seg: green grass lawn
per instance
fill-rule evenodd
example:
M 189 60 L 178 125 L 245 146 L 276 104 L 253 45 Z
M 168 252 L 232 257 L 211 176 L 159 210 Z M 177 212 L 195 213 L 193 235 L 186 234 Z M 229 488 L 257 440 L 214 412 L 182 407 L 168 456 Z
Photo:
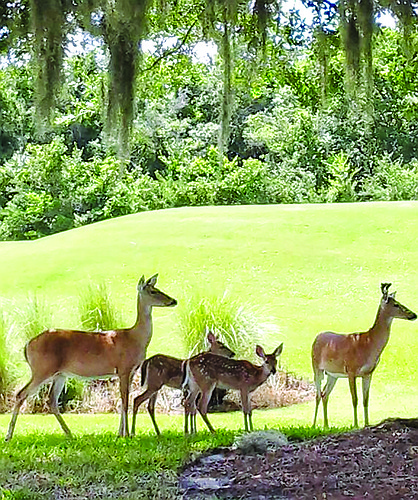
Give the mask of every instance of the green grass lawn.
M 34 292 L 54 307 L 56 327 L 75 327 L 71 313 L 81 287 L 90 281 L 107 282 L 128 326 L 135 319 L 136 284 L 140 276 L 159 272 L 159 287 L 180 301 L 176 310 L 154 310 L 154 334 L 148 354 L 159 352 L 180 356 L 186 354 L 177 323 L 177 312 L 190 292 L 198 290 L 203 294 L 222 294 L 227 290 L 231 297 L 240 299 L 245 307 L 253 307 L 263 314 L 262 321 L 278 324 L 280 334 L 267 336 L 263 343 L 269 350 L 284 342 L 282 367 L 311 379 L 310 348 L 315 335 L 322 330 L 350 332 L 367 330 L 373 323 L 380 298 L 380 282 L 392 282 L 399 301 L 418 313 L 418 202 L 357 204 L 188 208 L 144 213 L 112 220 L 31 242 L 0 242 L 0 297 L 18 302 Z M 132 439 L 116 439 L 119 415 L 64 415 L 76 438 L 69 440 L 63 436 L 55 418 L 49 415 L 20 415 L 12 442 L 0 446 L 0 498 L 174 498 L 176 494 L 175 472 L 184 461 L 195 453 L 212 447 L 231 444 L 243 426 L 242 413 L 209 415 L 214 427 L 222 430 L 214 437 L 203 431 L 195 437 L 184 439 L 182 435 L 182 417 L 178 415 L 157 415 L 163 435 L 156 439 L 147 414 L 139 415 L 138 436 Z M 395 416 L 416 417 L 418 413 L 418 323 L 394 320 L 391 338 L 372 380 L 370 411 L 371 424 Z M 313 402 L 287 408 L 254 412 L 254 424 L 257 429 L 277 428 L 296 438 L 312 435 Z M 340 430 L 352 424 L 352 411 L 347 380 L 339 381 L 330 399 L 329 411 L 330 423 Z M 0 415 L 0 435 L 5 435 L 11 415 Z
M 138 437 L 125 439 L 117 438 L 115 432 L 118 425 L 118 416 L 113 414 L 66 415 L 66 419 L 74 434 L 74 439 L 67 439 L 60 431 L 54 417 L 50 415 L 22 415 L 19 422 L 20 426 L 13 440 L 0 446 L 0 498 L 9 499 L 73 498 L 82 499 L 100 498 L 157 499 L 165 500 L 181 498 L 177 489 L 176 474 L 185 462 L 205 450 L 221 446 L 229 446 L 242 431 L 242 413 L 235 413 L 210 415 L 210 419 L 218 430 L 215 436 L 205 430 L 199 418 L 198 425 L 202 431 L 195 436 L 185 438 L 182 433 L 182 415 L 158 415 L 163 432 L 159 438 L 155 436 L 148 416 L 143 414 L 138 415 Z M 290 439 L 302 439 L 319 435 L 322 431 L 314 431 L 305 425 L 310 410 L 309 405 L 302 405 L 297 413 L 293 408 L 254 412 L 255 429 L 274 428 L 284 431 Z M 0 427 L 6 429 L 8 416 L 0 415 Z
M 185 355 L 184 347 L 177 324 L 177 313 L 188 293 L 195 289 L 208 294 L 227 293 L 264 312 L 266 321 L 278 325 L 280 332 L 275 338 L 266 338 L 264 344 L 271 349 L 284 342 L 282 366 L 295 373 L 311 378 L 310 349 L 315 335 L 324 329 L 344 332 L 365 331 L 373 323 L 380 298 L 380 282 L 392 281 L 398 300 L 418 312 L 418 202 L 390 203 L 214 207 L 186 208 L 142 213 L 111 220 L 30 242 L 0 242 L 0 297 L 19 299 L 36 292 L 54 307 L 56 327 L 72 327 L 67 311 L 73 307 L 80 287 L 90 280 L 107 282 L 128 326 L 134 321 L 135 312 L 136 284 L 140 276 L 159 272 L 159 287 L 180 301 L 176 309 L 155 309 L 154 314 L 154 334 L 148 354 L 159 352 L 175 355 Z M 414 395 L 418 384 L 418 323 L 394 320 L 391 338 L 373 378 L 371 392 L 371 417 L 383 418 L 392 415 L 417 416 L 418 400 Z M 350 424 L 352 412 L 348 399 L 347 381 L 340 381 L 330 399 L 337 401 L 341 398 L 346 424 Z

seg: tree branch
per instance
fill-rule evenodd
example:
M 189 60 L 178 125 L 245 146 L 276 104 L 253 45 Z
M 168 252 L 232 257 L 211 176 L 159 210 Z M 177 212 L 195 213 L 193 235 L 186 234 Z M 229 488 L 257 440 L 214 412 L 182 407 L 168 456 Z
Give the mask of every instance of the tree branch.
M 167 50 L 160 56 L 149 66 L 144 69 L 144 72 L 147 71 L 151 70 L 162 60 L 179 51 L 185 44 L 192 30 L 197 23 L 198 19 L 196 19 L 190 26 L 182 40 L 179 41 L 176 46 L 172 48 Z

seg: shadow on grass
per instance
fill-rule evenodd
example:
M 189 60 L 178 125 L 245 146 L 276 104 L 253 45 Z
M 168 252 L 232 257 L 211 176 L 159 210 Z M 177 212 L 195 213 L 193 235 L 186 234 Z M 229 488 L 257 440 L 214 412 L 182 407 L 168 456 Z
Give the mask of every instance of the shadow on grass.
M 46 434 L 32 433 L 22 436 L 15 436 L 10 443 L 4 444 L 0 449 L 0 498 L 9 499 L 65 498 L 69 499 L 120 498 L 174 499 L 179 497 L 177 482 L 177 473 L 184 464 L 198 455 L 212 449 L 230 446 L 241 432 L 219 430 L 215 435 L 203 430 L 193 436 L 184 436 L 181 432 L 171 431 L 164 432 L 158 437 L 153 434 L 141 434 L 132 438 L 119 438 L 112 431 L 99 434 L 88 434 L 70 439 L 60 434 Z M 279 429 L 293 442 L 319 437 L 334 432 L 342 432 L 347 429 L 334 428 L 325 432 L 322 428 L 315 429 L 307 426 Z

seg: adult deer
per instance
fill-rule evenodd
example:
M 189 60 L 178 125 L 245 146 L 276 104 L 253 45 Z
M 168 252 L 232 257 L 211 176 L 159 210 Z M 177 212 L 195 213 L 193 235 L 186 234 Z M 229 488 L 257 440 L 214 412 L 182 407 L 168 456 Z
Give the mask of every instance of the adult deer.
M 244 425 L 246 431 L 253 430 L 250 396 L 254 390 L 267 380 L 270 375 L 276 373 L 277 359 L 283 349 L 283 343 L 271 354 L 267 355 L 261 346 L 256 346 L 256 353 L 263 361 L 262 366 L 253 365 L 250 361 L 229 359 L 210 353 L 202 353 L 191 358 L 184 363 L 185 383 L 188 389 L 188 393 L 185 399 L 185 433 L 189 433 L 188 424 L 188 417 L 190 417 L 190 432 L 195 432 L 196 397 L 201 393 L 201 398 L 199 402 L 199 410 L 203 419 L 211 432 L 215 432 L 207 417 L 207 407 L 212 393 L 215 387 L 240 390 L 242 408 L 244 415 Z
M 356 377 L 362 377 L 362 385 L 365 426 L 369 425 L 368 405 L 371 377 L 379 361 L 383 350 L 389 340 L 391 325 L 394 318 L 415 320 L 418 316 L 395 299 L 396 292 L 389 294 L 390 283 L 381 283 L 382 297 L 373 326 L 367 331 L 362 333 L 340 334 L 327 331 L 319 334 L 314 341 L 312 348 L 312 361 L 316 391 L 316 403 L 313 426 L 316 425 L 318 409 L 321 399 L 323 403 L 324 419 L 324 426 L 328 429 L 328 420 L 327 409 L 329 396 L 338 378 L 344 377 L 348 378 L 351 393 L 354 412 L 354 426 L 358 427 L 357 405 L 358 403 L 356 383 Z M 323 391 L 321 387 L 324 374 L 328 375 Z
M 123 437 L 129 435 L 127 417 L 130 385 L 132 374 L 143 360 L 152 335 L 152 307 L 157 306 L 175 306 L 177 301 L 156 288 L 157 274 L 146 281 L 143 275 L 137 286 L 137 319 L 132 328 L 114 330 L 103 332 L 90 332 L 70 330 L 47 330 L 28 342 L 25 348 L 25 355 L 32 372 L 32 377 L 28 384 L 18 392 L 15 407 L 6 438 L 6 442 L 12 438 L 19 411 L 26 398 L 37 391 L 39 387 L 48 381 L 52 381 L 49 397 L 50 409 L 57 419 L 63 431 L 70 437 L 71 433 L 59 411 L 58 400 L 67 376 L 102 377 L 116 374 L 119 378 L 122 407 L 119 435 Z
M 132 436 L 135 432 L 136 416 L 139 406 L 148 399 L 148 412 L 151 418 L 156 434 L 161 435 L 155 419 L 155 405 L 159 390 L 165 385 L 177 389 L 181 389 L 183 376 L 182 369 L 182 364 L 184 360 L 161 354 L 157 354 L 144 361 L 141 366 L 141 385 L 147 387 L 145 391 L 134 399 L 133 411 Z M 207 335 L 207 339 L 210 345 L 209 352 L 226 357 L 232 357 L 236 354 L 223 343 L 217 339 L 215 335 L 209 331 Z

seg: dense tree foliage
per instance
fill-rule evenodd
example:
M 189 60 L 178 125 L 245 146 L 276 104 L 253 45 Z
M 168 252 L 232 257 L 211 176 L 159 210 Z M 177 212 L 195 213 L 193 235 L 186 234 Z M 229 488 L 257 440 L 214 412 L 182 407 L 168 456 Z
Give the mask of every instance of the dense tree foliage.
M 208 204 L 317 202 L 418 198 L 417 77 L 418 35 L 412 22 L 413 10 L 407 9 L 399 29 L 383 29 L 374 24 L 377 5 L 371 19 L 361 10 L 369 6 L 351 2 L 339 6 L 323 2 L 310 2 L 315 14 L 310 28 L 298 12 L 281 13 L 275 2 L 255 1 L 251 10 L 242 2 L 181 2 L 121 1 L 104 3 L 98 0 L 79 2 L 22 0 L 0 10 L 3 29 L 0 33 L 0 50 L 9 54 L 0 71 L 0 237 L 4 239 L 34 238 L 107 218 L 149 209 Z M 64 50 L 62 41 L 70 38 L 81 26 L 97 38 L 79 31 L 77 37 L 89 45 L 81 56 Z M 64 11 L 62 31 L 45 29 L 39 42 L 33 10 L 58 24 Z M 195 44 L 204 40 L 215 43 L 219 51 L 210 61 L 196 57 Z M 358 54 L 352 42 L 345 40 L 344 29 L 358 30 Z M 35 36 L 35 59 L 24 58 Z M 140 62 L 138 47 L 145 34 L 147 44 Z M 373 25 L 372 33 L 367 32 L 369 20 Z M 132 19 L 139 28 L 133 33 Z
M 18 0 L 4 4 L 0 10 L 0 49 L 17 49 L 22 53 L 30 47 L 33 56 L 38 117 L 38 132 L 50 119 L 50 113 L 58 101 L 64 52 L 70 37 L 80 29 L 101 39 L 108 49 L 108 98 L 107 127 L 118 127 L 117 141 L 123 157 L 128 154 L 127 146 L 134 113 L 135 86 L 141 42 L 145 36 L 165 35 L 185 41 L 200 39 L 213 40 L 218 46 L 222 60 L 223 76 L 220 139 L 221 150 L 227 144 L 229 128 L 235 43 L 246 41 L 250 53 L 260 46 L 265 49 L 268 41 L 284 39 L 283 34 L 277 32 L 281 14 L 281 3 L 274 0 L 257 0 L 248 3 L 242 0 L 153 0 Z M 326 0 L 304 0 L 306 5 L 315 12 L 316 37 L 321 49 L 321 63 L 326 64 L 326 40 L 332 26 L 339 22 L 339 32 L 346 57 L 347 87 L 350 97 L 356 97 L 358 86 L 362 91 L 366 104 L 366 111 L 371 115 L 371 95 L 373 87 L 372 42 L 376 16 L 381 9 L 391 9 L 402 22 L 406 38 L 410 38 L 415 13 L 413 0 L 379 0 L 341 0 L 337 4 Z M 110 139 L 116 135 L 108 130 Z

